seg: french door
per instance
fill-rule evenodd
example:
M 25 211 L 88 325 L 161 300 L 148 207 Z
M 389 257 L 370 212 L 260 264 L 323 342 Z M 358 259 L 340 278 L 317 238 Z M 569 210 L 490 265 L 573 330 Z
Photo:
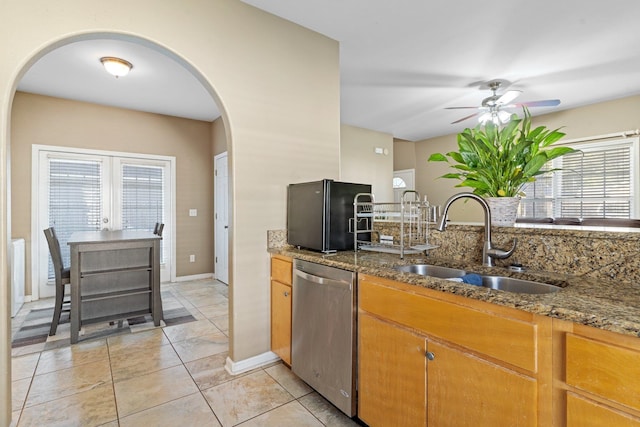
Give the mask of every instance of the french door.
M 34 263 L 34 281 L 32 289 L 38 288 L 40 297 L 49 297 L 55 294 L 53 283 L 53 271 L 42 229 L 54 226 L 59 239 L 65 267 L 69 265 L 69 249 L 67 242 L 70 236 L 78 231 L 119 230 L 124 229 L 153 231 L 156 222 L 164 223 L 165 227 L 161 244 L 161 281 L 168 281 L 171 277 L 172 255 L 171 234 L 172 214 L 172 159 L 163 157 L 122 155 L 121 153 L 97 152 L 75 152 L 41 148 L 37 153 L 37 200 L 35 236 L 33 242 L 38 245 L 39 255 Z

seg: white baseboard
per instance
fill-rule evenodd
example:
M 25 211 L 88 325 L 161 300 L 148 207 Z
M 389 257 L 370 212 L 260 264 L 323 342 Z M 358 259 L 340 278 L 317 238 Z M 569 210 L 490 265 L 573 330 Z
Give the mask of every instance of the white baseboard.
M 199 280 L 209 279 L 214 277 L 214 273 L 203 273 L 205 274 L 201 274 L 193 275 L 176 277 L 176 282 Z
M 279 360 L 281 359 L 274 352 L 269 351 L 259 355 L 236 362 L 227 357 L 226 361 L 225 368 L 231 375 L 235 375 L 243 373 L 253 369 L 261 367 Z

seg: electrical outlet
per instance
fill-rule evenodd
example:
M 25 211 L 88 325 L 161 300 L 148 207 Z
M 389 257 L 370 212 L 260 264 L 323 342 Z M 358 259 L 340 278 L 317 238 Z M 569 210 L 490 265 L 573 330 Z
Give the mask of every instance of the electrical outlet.
M 191 263 L 195 262 L 195 255 L 191 254 L 193 255 L 190 255 L 189 260 Z

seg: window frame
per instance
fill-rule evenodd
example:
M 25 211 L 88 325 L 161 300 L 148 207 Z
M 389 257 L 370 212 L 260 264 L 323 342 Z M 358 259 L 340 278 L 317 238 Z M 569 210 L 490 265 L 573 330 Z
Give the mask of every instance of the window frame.
M 620 134 L 620 135 L 606 138 L 602 137 L 584 138 L 579 140 L 567 141 L 560 141 L 558 145 L 568 146 L 583 151 L 599 151 L 606 147 L 606 149 L 614 149 L 622 147 L 629 147 L 630 165 L 630 192 L 631 196 L 630 213 L 630 218 L 635 219 L 640 217 L 640 183 L 638 182 L 640 178 L 640 136 L 629 136 Z M 562 178 L 562 173 L 552 173 L 552 198 L 543 198 L 533 199 L 533 204 L 537 200 L 541 201 L 548 200 L 557 200 Z M 560 204 L 553 203 L 552 211 L 553 209 L 552 217 L 556 218 L 560 217 Z M 551 164 L 551 168 L 562 168 L 562 157 L 554 160 Z M 519 218 L 532 218 L 531 216 L 521 216 L 519 211 Z M 533 218 L 543 218 L 534 216 Z
M 31 259 L 36 260 L 42 257 L 49 257 L 48 249 L 40 226 L 42 222 L 42 213 L 37 209 L 41 204 L 41 199 L 47 195 L 48 182 L 41 182 L 42 170 L 42 153 L 52 152 L 57 156 L 68 156 L 71 160 L 76 156 L 85 156 L 108 157 L 136 160 L 140 162 L 148 162 L 148 164 L 158 164 L 158 162 L 167 162 L 169 170 L 167 181 L 170 194 L 167 201 L 169 218 L 165 231 L 169 230 L 170 235 L 166 235 L 165 239 L 168 243 L 169 256 L 171 260 L 168 272 L 168 280 L 172 282 L 176 281 L 176 236 L 175 229 L 177 196 L 176 191 L 176 156 L 169 156 L 137 153 L 113 151 L 33 144 L 32 149 L 31 192 Z M 39 284 L 42 279 L 40 269 L 37 262 L 31 262 L 32 299 L 36 300 L 40 298 Z M 120 227 L 119 222 L 111 226 Z M 110 175 L 112 170 L 107 170 Z

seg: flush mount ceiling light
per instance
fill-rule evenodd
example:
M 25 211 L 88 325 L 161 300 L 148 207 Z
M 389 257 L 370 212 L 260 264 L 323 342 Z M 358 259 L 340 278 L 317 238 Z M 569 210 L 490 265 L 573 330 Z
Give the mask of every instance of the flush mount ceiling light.
M 114 57 L 103 57 L 99 59 L 107 72 L 111 74 L 117 78 L 121 76 L 126 76 L 133 67 L 131 63 L 123 59 L 118 58 Z

